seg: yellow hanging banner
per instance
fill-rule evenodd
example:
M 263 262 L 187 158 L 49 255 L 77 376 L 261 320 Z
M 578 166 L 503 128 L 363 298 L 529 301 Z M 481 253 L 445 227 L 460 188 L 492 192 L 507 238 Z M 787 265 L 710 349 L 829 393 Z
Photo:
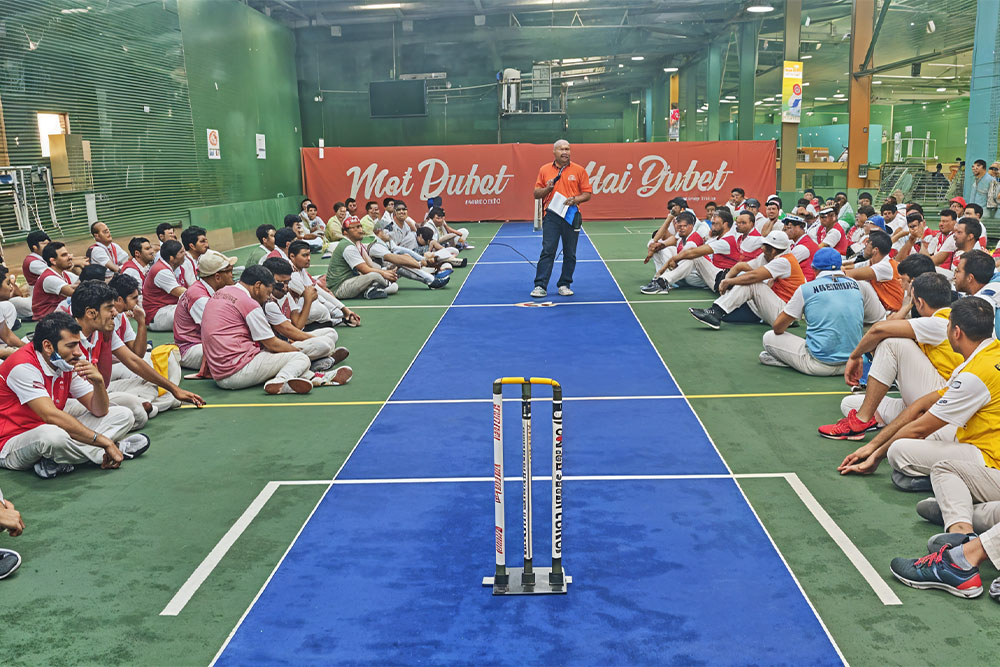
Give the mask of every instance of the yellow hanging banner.
M 803 98 L 803 63 L 799 61 L 784 61 L 782 88 L 782 122 L 789 123 L 801 123 L 801 117 Z

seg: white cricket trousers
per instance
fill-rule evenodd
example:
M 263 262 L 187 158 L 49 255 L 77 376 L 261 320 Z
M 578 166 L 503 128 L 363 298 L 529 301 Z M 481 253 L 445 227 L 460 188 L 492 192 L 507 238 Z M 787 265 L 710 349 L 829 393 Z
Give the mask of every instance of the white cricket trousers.
M 261 350 L 247 365 L 228 377 L 216 380 L 216 384 L 221 388 L 233 390 L 246 388 L 263 384 L 273 379 L 285 382 L 294 378 L 312 379 L 313 374 L 310 370 L 311 361 L 304 352 L 293 352 L 273 353 Z
M 60 464 L 76 464 L 90 462 L 100 465 L 104 457 L 104 449 L 79 442 L 71 438 L 65 430 L 55 425 L 43 424 L 8 440 L 0 454 L 0 467 L 17 470 L 28 470 L 41 458 L 49 458 Z M 116 442 L 123 437 L 132 429 L 133 423 L 132 414 L 126 407 L 110 406 L 108 414 L 103 417 L 97 417 L 88 412 L 77 418 L 82 424 Z

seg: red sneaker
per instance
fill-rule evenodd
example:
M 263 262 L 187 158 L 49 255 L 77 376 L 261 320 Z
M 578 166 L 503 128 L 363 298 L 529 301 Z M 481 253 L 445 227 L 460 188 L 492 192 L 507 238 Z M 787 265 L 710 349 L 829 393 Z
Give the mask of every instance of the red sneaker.
M 841 419 L 834 424 L 819 426 L 818 431 L 821 436 L 831 439 L 845 440 L 853 440 L 855 441 L 863 439 L 866 433 L 870 431 L 878 430 L 879 427 L 875 418 L 865 422 L 861 421 L 857 416 L 857 411 L 853 409 L 849 411 L 848 416 Z

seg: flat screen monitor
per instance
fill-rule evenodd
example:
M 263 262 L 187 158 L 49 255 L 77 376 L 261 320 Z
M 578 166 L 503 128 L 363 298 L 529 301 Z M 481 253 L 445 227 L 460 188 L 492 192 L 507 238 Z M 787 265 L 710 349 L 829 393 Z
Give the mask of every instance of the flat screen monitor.
M 415 117 L 427 115 L 426 104 L 426 80 L 395 80 L 391 81 L 369 82 L 370 114 L 372 118 Z

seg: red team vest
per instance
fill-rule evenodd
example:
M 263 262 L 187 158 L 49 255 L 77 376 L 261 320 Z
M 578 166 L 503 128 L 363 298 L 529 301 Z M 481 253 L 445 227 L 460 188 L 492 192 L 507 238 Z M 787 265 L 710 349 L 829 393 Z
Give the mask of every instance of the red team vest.
M 22 263 L 22 272 L 29 286 L 33 288 L 39 276 L 30 271 L 30 264 L 36 261 L 42 261 L 44 264 L 44 260 L 38 253 L 31 253 L 25 257 Z
M 178 303 L 178 297 L 171 295 L 155 285 L 155 277 L 159 272 L 164 270 L 172 272 L 173 271 L 169 265 L 165 260 L 161 259 L 154 264 L 147 274 L 143 282 L 143 305 L 148 321 L 152 321 L 158 311 L 164 307 Z
M 678 252 L 682 251 L 689 242 L 694 244 L 697 247 L 704 244 L 704 239 L 697 232 L 693 232 L 686 237 L 680 237 L 680 238 L 677 244 L 677 248 Z
M 952 269 L 955 261 L 955 253 L 952 251 L 940 266 L 942 269 Z M 941 248 L 947 240 L 949 238 L 953 236 L 953 233 L 945 234 L 939 231 L 938 236 L 939 241 L 938 248 Z
M 32 344 L 21 348 L 0 365 L 0 449 L 13 437 L 24 433 L 45 423 L 28 405 L 22 405 L 14 392 L 7 387 L 7 378 L 14 367 L 24 364 L 29 364 L 39 369 L 44 383 L 44 388 L 58 409 L 62 410 L 68 400 L 73 372 L 62 373 L 53 378 L 48 376 L 42 368 Z
M 741 249 L 739 253 L 739 261 L 747 262 L 759 256 L 762 252 L 762 247 L 760 247 L 756 250 L 751 252 L 745 252 Z M 747 237 L 754 236 L 760 237 L 761 235 L 759 231 L 754 227 L 748 234 L 738 236 L 738 248 L 741 248 L 743 242 Z
M 808 234 L 804 234 L 798 241 L 793 243 L 791 249 L 800 245 L 809 249 L 809 254 L 806 259 L 799 263 L 804 276 L 807 281 L 812 281 L 815 277 L 815 272 L 812 266 L 813 257 L 819 248 L 817 243 Z
M 138 291 L 141 296 L 142 294 L 143 283 L 147 272 L 136 262 L 134 258 L 131 258 L 121 265 L 122 273 L 127 269 L 131 268 L 138 272 L 143 279 L 139 281 Z
M 47 277 L 52 276 L 56 276 L 61 278 L 68 284 L 72 284 L 68 272 L 57 273 L 50 265 L 38 278 L 38 289 L 33 289 L 32 296 L 32 318 L 36 321 L 53 312 L 59 304 L 65 297 L 61 294 L 50 294 L 44 291 L 42 284 Z
M 117 266 L 121 266 L 120 257 L 119 259 L 117 249 L 113 243 L 112 243 L 110 247 L 105 248 L 108 252 L 112 262 Z M 94 243 L 87 249 L 92 253 L 93 249 L 97 247 L 105 247 L 99 243 Z M 89 263 L 93 263 L 92 261 Z
M 712 262 L 717 268 L 724 269 L 728 269 L 734 266 L 739 260 L 740 252 L 737 237 L 728 232 L 719 240 L 725 241 L 730 247 L 730 253 L 726 255 L 715 253 L 712 254 Z
M 848 235 L 844 232 L 842 225 L 838 222 L 834 224 L 833 229 L 837 229 L 841 234 L 841 239 L 835 247 L 836 250 L 842 255 L 844 255 L 850 244 Z M 816 232 L 816 238 L 817 244 L 822 244 L 828 232 L 824 226 L 820 225 Z

